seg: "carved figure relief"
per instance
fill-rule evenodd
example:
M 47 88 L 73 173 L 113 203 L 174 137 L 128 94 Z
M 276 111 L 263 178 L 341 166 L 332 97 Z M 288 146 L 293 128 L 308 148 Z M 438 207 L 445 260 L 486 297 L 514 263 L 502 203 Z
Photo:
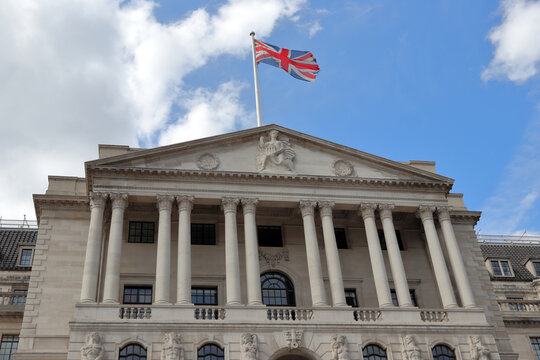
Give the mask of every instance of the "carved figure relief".
M 285 339 L 285 340 L 289 349 L 290 350 L 297 349 L 301 344 L 303 335 L 303 331 L 301 330 L 287 330 L 283 332 Z
M 416 344 L 413 336 L 411 335 L 407 335 L 402 338 L 403 345 L 402 346 L 402 355 L 403 359 L 408 360 L 420 360 L 422 359 L 420 349 Z
M 103 360 L 103 352 L 104 354 L 103 346 L 103 342 L 101 336 L 96 332 L 92 332 L 87 334 L 85 341 L 85 345 L 80 349 L 81 355 L 81 360 Z
M 176 333 L 165 333 L 163 339 L 163 344 L 161 352 L 161 360 L 182 360 L 183 356 L 183 348 L 181 347 L 181 343 L 180 336 Z
M 475 335 L 470 337 L 471 343 L 471 359 L 474 360 L 491 360 L 491 353 L 489 349 L 484 345 L 482 344 L 480 336 Z
M 214 155 L 209 153 L 206 153 L 201 155 L 198 159 L 196 163 L 197 167 L 202 170 L 213 170 L 219 167 L 219 162 L 218 158 Z
M 241 335 L 241 360 L 257 360 L 257 349 L 258 351 L 257 335 L 255 334 L 246 333 Z
M 284 248 L 283 249 L 276 253 L 272 253 L 264 252 L 261 250 L 259 250 L 259 259 L 264 259 L 269 266 L 274 267 L 278 264 L 283 260 L 288 262 L 289 260 L 289 254 L 288 249 Z
M 257 170 L 262 171 L 266 169 L 268 161 L 277 166 L 282 166 L 290 171 L 294 171 L 294 165 L 293 160 L 296 155 L 289 142 L 288 138 L 282 135 L 281 136 L 277 130 L 271 130 L 269 133 L 270 140 L 266 140 L 264 135 L 259 138 L 258 152 L 256 159 Z
M 354 168 L 352 164 L 348 161 L 339 159 L 333 162 L 331 167 L 334 174 L 338 176 L 352 176 L 354 173 Z
M 332 356 L 332 360 L 350 360 L 347 340 L 345 336 L 336 334 L 330 337 L 331 344 Z

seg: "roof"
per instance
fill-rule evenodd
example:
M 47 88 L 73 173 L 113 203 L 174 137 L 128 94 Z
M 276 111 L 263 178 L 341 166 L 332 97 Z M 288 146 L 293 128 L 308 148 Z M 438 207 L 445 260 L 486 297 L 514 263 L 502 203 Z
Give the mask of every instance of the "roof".
M 23 271 L 30 271 L 31 266 L 22 267 L 17 265 L 17 261 L 19 253 L 19 247 L 22 245 L 35 245 L 38 231 L 35 229 L 0 229 L 0 270 Z
M 497 259 L 508 259 L 510 262 L 515 275 L 515 277 L 495 277 L 491 276 L 491 280 L 504 281 L 533 281 L 536 277 L 528 271 L 525 265 L 529 259 L 540 260 L 540 246 L 536 245 L 508 244 L 485 244 L 480 244 L 480 246 L 484 259 L 492 258 Z

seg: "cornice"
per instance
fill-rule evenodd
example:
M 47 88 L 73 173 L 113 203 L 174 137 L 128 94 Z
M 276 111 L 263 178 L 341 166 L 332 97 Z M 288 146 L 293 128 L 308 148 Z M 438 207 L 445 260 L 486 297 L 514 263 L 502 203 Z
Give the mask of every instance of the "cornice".
M 323 184 L 344 186 L 353 186 L 364 185 L 378 188 L 382 187 L 416 189 L 429 189 L 435 191 L 444 191 L 447 195 L 452 187 L 452 183 L 448 182 L 424 180 L 346 177 L 325 176 L 294 174 L 278 174 L 246 172 L 229 172 L 194 170 L 166 169 L 152 168 L 128 167 L 101 166 L 89 166 L 87 169 L 87 188 L 90 192 L 93 188 L 93 180 L 94 176 L 107 176 L 122 177 L 127 176 L 144 178 L 150 176 L 154 177 L 159 176 L 165 178 L 180 178 L 188 180 L 199 180 L 203 177 L 206 181 L 221 182 L 233 179 L 237 182 L 248 182 L 275 183 L 275 182 L 295 184 Z
M 39 225 L 39 223 L 42 209 L 46 207 L 49 208 L 68 208 L 66 209 L 80 208 L 89 209 L 89 197 L 85 196 L 56 195 L 48 195 L 34 194 L 33 197 L 36 214 L 37 221 Z
M 474 226 L 479 220 L 481 216 L 482 212 L 480 211 L 469 211 L 459 210 L 461 211 L 452 210 L 450 213 L 451 220 L 453 224 L 469 224 Z

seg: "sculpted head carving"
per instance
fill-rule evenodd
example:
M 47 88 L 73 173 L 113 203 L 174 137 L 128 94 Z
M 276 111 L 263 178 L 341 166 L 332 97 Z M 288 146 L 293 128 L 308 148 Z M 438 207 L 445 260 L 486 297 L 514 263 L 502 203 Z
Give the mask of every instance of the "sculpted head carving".
M 293 160 L 296 155 L 289 142 L 288 138 L 284 136 L 281 136 L 277 130 L 271 130 L 269 133 L 269 139 L 267 140 L 264 135 L 259 138 L 258 151 L 256 158 L 257 171 L 265 171 L 269 162 L 278 167 L 283 167 L 289 171 L 294 171 L 294 165 Z
M 180 336 L 176 333 L 170 332 L 172 333 L 165 333 L 163 337 L 163 344 L 161 354 L 161 360 L 181 360 L 182 354 L 182 350 Z
M 84 344 L 80 351 L 81 353 L 81 360 L 103 360 L 103 345 L 101 336 L 96 332 L 92 332 L 87 334 L 85 341 L 85 346 Z
M 246 333 L 241 335 L 241 360 L 257 360 L 257 350 L 258 346 L 257 341 L 257 336 L 254 334 Z

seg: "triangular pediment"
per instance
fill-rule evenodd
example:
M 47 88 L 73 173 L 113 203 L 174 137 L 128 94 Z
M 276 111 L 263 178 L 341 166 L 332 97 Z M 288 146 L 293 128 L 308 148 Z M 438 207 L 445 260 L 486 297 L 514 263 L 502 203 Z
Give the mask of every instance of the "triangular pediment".
M 171 170 L 246 173 L 304 176 L 338 177 L 372 179 L 431 181 L 451 184 L 453 180 L 412 166 L 383 158 L 308 135 L 276 125 L 268 125 L 261 127 L 150 149 L 144 149 L 93 161 L 87 162 L 87 167 L 137 168 Z

